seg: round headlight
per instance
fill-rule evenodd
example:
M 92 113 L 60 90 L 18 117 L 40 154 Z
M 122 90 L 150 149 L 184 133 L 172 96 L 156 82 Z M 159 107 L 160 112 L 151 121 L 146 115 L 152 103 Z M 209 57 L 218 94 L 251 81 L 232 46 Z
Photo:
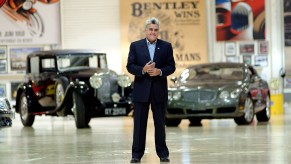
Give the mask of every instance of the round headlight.
M 179 100 L 181 97 L 181 92 L 173 92 L 173 99 L 175 100 Z
M 98 89 L 102 84 L 102 79 L 99 75 L 95 74 L 96 75 L 91 76 L 89 80 L 90 84 L 93 88 Z
M 127 75 L 119 75 L 117 81 L 119 85 L 119 86 L 124 87 L 129 87 L 131 85 L 131 81 L 129 76 Z
M 240 89 L 237 89 L 235 90 L 230 93 L 230 97 L 233 98 L 237 98 L 240 94 Z
M 229 92 L 227 91 L 222 91 L 219 96 L 221 99 L 225 99 L 229 97 Z

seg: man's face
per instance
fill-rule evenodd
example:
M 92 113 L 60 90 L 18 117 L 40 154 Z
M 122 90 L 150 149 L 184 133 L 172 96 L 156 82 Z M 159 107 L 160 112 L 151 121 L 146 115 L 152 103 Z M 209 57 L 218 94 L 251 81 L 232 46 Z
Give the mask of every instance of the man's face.
M 146 37 L 148 40 L 148 41 L 152 43 L 153 42 L 158 38 L 158 35 L 159 29 L 157 24 L 149 24 L 145 30 Z

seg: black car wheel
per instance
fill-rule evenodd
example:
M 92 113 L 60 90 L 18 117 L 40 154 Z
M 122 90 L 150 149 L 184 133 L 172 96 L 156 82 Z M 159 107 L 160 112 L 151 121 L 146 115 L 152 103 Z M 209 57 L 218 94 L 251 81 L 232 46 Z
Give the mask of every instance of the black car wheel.
M 270 117 L 270 99 L 269 94 L 266 98 L 265 103 L 265 108 L 261 111 L 256 114 L 257 120 L 260 122 L 264 122 L 269 121 Z
M 250 97 L 250 96 L 245 99 L 244 110 L 244 115 L 240 117 L 236 118 L 234 118 L 235 122 L 239 125 L 244 125 L 249 124 L 253 121 L 254 117 L 254 105 L 251 98 Z
M 88 127 L 88 125 L 89 121 L 86 118 L 86 113 L 84 103 L 82 98 L 81 95 L 76 92 L 73 92 L 73 108 L 72 108 L 75 120 L 76 126 L 78 128 L 83 128 Z
M 24 126 L 32 126 L 34 122 L 35 116 L 35 115 L 30 114 L 28 111 L 28 103 L 27 98 L 25 93 L 23 92 L 20 97 L 19 102 L 19 110 L 21 121 Z
M 166 118 L 165 121 L 165 125 L 170 127 L 177 126 L 181 123 L 181 119 L 172 119 Z

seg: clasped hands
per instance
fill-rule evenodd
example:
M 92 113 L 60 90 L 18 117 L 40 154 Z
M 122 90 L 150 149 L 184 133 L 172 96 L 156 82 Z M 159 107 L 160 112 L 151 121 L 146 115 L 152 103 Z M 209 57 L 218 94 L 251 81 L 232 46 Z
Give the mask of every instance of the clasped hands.
M 147 73 L 151 76 L 157 76 L 161 74 L 161 70 L 157 68 L 155 68 L 155 62 L 150 61 L 147 63 L 146 64 L 143 68 L 143 72 Z

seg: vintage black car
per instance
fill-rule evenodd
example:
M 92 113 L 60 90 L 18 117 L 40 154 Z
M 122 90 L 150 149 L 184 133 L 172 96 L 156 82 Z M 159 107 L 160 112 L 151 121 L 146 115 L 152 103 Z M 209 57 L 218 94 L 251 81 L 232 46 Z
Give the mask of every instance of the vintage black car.
M 36 115 L 44 115 L 62 116 L 73 115 L 75 119 L 76 127 L 81 128 L 87 127 L 91 118 L 105 116 L 126 116 L 132 111 L 131 90 L 131 81 L 128 75 L 119 75 L 115 72 L 109 69 L 107 65 L 106 54 L 93 50 L 52 50 L 48 51 L 40 51 L 31 53 L 27 57 L 27 69 L 24 81 L 18 86 L 16 100 L 15 111 L 20 114 L 21 119 L 23 126 L 32 126 Z
M 10 103 L 8 99 L 4 97 L 1 97 L 0 100 L 0 128 L 5 127 L 11 127 L 12 125 L 12 118 L 13 120 L 15 115 L 14 111 L 12 111 Z
M 201 125 L 201 119 L 226 118 L 233 118 L 238 125 L 249 124 L 251 123 L 256 115 L 258 121 L 262 122 L 270 120 L 270 91 L 267 82 L 260 77 L 257 72 L 252 66 L 242 63 L 210 63 L 206 64 L 198 64 L 185 69 L 178 78 L 173 77 L 172 80 L 175 84 L 169 88 L 168 99 L 168 107 L 166 113 L 166 126 L 175 126 L 179 125 L 182 119 L 189 119 L 191 125 Z

